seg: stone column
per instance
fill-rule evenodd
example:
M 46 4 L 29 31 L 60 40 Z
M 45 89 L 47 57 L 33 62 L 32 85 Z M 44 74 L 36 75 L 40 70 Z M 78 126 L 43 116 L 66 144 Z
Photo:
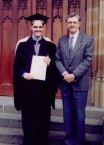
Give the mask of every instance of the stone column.
M 99 102 L 97 97 L 100 97 L 96 95 L 100 94 L 98 92 L 98 87 L 96 91 L 96 87 L 100 86 L 99 85 L 99 84 L 98 76 L 96 81 L 96 75 L 98 72 L 98 54 L 99 50 L 98 52 L 99 46 L 98 48 L 99 41 L 98 43 L 99 39 L 99 36 L 98 38 L 99 34 L 99 1 L 97 0 L 90 0 L 92 1 L 87 1 L 87 14 L 86 33 L 93 36 L 94 38 L 95 43 L 94 48 L 93 63 L 92 61 L 91 72 L 92 76 L 91 85 L 91 89 L 89 91 L 88 104 L 92 105 L 96 104 L 94 105 L 98 106 Z
M 99 14 L 99 64 L 98 62 L 99 66 L 98 66 L 100 71 L 102 75 L 102 80 L 100 88 L 101 89 L 100 92 L 101 90 L 100 101 L 100 107 L 104 107 L 104 0 L 100 0 L 100 3 L 99 8 L 100 6 L 99 11 L 100 9 Z
M 99 72 L 98 72 L 96 76 L 95 87 L 95 106 L 98 107 L 99 107 L 100 103 L 100 90 L 101 76 Z
M 100 107 L 103 108 L 104 108 L 104 73 L 102 76 L 102 79 L 100 87 Z

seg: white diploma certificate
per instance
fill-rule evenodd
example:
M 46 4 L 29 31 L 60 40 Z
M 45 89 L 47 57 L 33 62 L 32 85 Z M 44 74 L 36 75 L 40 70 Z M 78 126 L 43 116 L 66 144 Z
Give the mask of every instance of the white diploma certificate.
M 32 60 L 30 73 L 33 75 L 34 79 L 41 80 L 43 80 L 43 82 L 46 78 L 46 73 L 47 65 L 44 61 L 44 58 L 46 57 L 42 56 L 37 56 L 33 55 Z

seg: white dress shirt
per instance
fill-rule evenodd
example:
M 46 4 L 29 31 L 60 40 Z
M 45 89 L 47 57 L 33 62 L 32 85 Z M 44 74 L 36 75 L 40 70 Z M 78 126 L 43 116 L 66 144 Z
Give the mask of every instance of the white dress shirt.
M 73 47 L 72 47 L 74 50 L 75 43 L 76 43 L 79 32 L 80 31 L 76 31 L 78 32 L 73 35 L 69 34 L 70 36 L 69 40 L 70 42 L 70 38 L 73 36 L 74 37 L 73 40 Z
M 69 34 L 70 37 L 69 38 L 69 42 L 70 44 L 70 39 L 72 36 L 74 37 L 73 40 L 73 47 L 72 47 L 74 50 L 75 43 L 76 43 L 79 32 L 78 30 L 77 33 L 74 34 L 74 35 Z M 66 71 L 62 73 L 62 77 L 63 76 L 67 73 L 69 72 Z

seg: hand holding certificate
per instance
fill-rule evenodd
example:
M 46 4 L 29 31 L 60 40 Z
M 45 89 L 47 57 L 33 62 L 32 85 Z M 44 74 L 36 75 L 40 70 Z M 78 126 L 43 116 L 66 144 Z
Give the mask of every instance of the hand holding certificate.
M 45 80 L 46 78 L 46 73 L 47 65 L 44 60 L 45 56 L 37 56 L 33 55 L 31 66 L 31 68 L 30 72 L 32 75 L 34 79 L 41 80 Z

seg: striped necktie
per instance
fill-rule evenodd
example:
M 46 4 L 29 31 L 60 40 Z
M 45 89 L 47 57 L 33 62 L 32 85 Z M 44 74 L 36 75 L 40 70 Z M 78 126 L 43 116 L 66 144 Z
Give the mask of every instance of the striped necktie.
M 38 55 L 39 51 L 40 43 L 39 45 L 38 41 L 36 41 L 35 47 L 34 45 L 36 55 Z
M 70 37 L 69 48 L 69 54 L 70 52 L 73 48 L 73 40 L 74 36 L 72 36 Z

